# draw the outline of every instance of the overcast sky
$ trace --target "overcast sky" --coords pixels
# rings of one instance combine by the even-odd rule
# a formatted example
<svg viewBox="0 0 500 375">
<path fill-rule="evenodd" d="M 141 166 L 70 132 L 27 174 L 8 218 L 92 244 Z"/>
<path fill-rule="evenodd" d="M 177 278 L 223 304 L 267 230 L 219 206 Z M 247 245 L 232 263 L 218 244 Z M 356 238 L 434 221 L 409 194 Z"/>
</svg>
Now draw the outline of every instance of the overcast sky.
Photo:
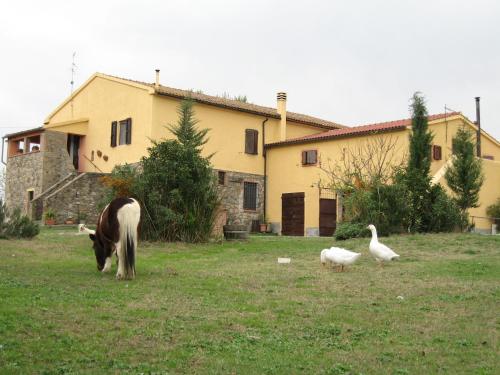
<svg viewBox="0 0 500 375">
<path fill-rule="evenodd" d="M 76 51 L 76 88 L 96 71 L 152 83 L 155 68 L 161 69 L 161 83 L 176 88 L 202 90 L 208 94 L 246 95 L 250 102 L 274 107 L 278 90 L 288 92 L 288 110 L 315 116 L 350 126 L 407 118 L 409 99 L 415 91 L 420 91 L 426 96 L 429 113 L 443 113 L 445 105 L 475 120 L 475 96 L 481 96 L 481 121 L 484 129 L 500 140 L 500 2 L 492 0 L 460 1 L 445 0 L 285 1 L 186 1 L 25 1 L 19 0 L 0 4 L 0 135 L 43 125 L 44 118 L 70 94 L 72 53 Z"/>
</svg>

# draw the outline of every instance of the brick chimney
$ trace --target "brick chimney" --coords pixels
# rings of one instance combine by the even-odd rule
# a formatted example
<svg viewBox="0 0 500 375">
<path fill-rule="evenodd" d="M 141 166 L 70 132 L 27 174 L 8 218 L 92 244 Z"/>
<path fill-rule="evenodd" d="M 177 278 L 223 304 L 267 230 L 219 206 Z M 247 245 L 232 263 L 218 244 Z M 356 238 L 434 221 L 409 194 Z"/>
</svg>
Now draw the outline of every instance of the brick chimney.
<svg viewBox="0 0 500 375">
<path fill-rule="evenodd" d="M 280 141 L 282 141 L 286 140 L 286 124 L 287 120 L 286 115 L 286 106 L 287 94 L 283 92 L 279 92 L 277 95 L 277 111 L 280 116 L 281 116 L 280 125 Z"/>
<path fill-rule="evenodd" d="M 155 70 L 156 73 L 155 88 L 158 89 L 160 84 L 159 81 L 160 83 L 160 70 L 158 69 Z"/>
</svg>

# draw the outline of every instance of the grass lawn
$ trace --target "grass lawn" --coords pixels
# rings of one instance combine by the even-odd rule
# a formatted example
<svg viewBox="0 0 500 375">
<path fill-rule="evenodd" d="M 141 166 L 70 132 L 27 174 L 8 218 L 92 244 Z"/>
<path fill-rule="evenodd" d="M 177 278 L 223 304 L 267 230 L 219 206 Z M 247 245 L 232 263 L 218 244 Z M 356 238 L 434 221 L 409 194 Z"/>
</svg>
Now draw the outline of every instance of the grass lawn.
<svg viewBox="0 0 500 375">
<path fill-rule="evenodd" d="M 98 273 L 89 237 L 75 235 L 76 230 L 46 229 L 33 241 L 0 241 L 0 374 L 128 373 L 343 374 L 500 374 L 499 345 L 500 313 L 500 237 L 465 234 L 396 236 L 381 239 L 401 255 L 401 260 L 380 269 L 368 254 L 368 239 L 344 241 L 340 246 L 364 253 L 359 262 L 342 274 L 323 269 L 319 265 L 319 250 L 333 245 L 333 239 L 324 238 L 254 237 L 247 242 L 197 245 L 173 244 L 140 244 L 136 280 L 119 282 L 114 279 L 115 265 L 111 274 Z M 277 257 L 292 257 L 292 264 L 278 266 Z"/>
</svg>

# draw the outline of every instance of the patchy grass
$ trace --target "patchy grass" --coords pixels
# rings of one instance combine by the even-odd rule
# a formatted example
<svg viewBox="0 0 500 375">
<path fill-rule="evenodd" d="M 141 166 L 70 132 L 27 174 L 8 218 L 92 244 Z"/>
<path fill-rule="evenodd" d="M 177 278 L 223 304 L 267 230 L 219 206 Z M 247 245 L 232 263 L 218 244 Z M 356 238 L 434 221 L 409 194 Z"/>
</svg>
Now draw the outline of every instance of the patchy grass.
<svg viewBox="0 0 500 375">
<path fill-rule="evenodd" d="M 398 236 L 382 239 L 402 256 L 401 261 L 379 269 L 367 253 L 368 239 L 343 241 L 340 246 L 365 253 L 360 261 L 343 274 L 321 269 L 319 262 L 320 250 L 333 244 L 333 239 L 321 238 L 252 237 L 250 241 L 200 245 L 170 244 L 142 244 L 139 250 L 136 281 L 122 282 L 114 281 L 114 274 L 98 274 L 88 237 L 73 235 L 74 231 L 48 229 L 31 241 L 0 241 L 0 372 L 53 374 L 78 373 L 229 373 L 392 374 L 439 373 L 494 374 L 500 372 L 498 338 L 500 323 L 500 238 L 466 234 Z M 277 257 L 292 257 L 290 265 L 277 265 Z"/>
</svg>

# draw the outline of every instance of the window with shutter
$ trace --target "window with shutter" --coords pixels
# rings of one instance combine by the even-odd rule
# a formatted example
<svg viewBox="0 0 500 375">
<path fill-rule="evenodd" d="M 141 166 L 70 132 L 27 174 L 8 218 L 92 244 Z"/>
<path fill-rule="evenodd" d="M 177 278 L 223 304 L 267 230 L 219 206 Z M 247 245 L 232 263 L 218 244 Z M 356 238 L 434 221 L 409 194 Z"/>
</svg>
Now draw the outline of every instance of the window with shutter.
<svg viewBox="0 0 500 375">
<path fill-rule="evenodd" d="M 253 129 L 246 129 L 245 132 L 245 153 L 250 154 L 257 154 L 258 152 L 258 131 Z"/>
<path fill-rule="evenodd" d="M 317 150 L 305 150 L 307 151 L 302 151 L 302 165 L 315 165 L 317 162 Z"/>
<path fill-rule="evenodd" d="M 435 160 L 441 160 L 442 158 L 442 151 L 441 146 L 435 145 L 434 144 L 432 148 L 433 158 Z"/>
<path fill-rule="evenodd" d="M 243 208 L 246 210 L 256 210 L 257 208 L 257 185 L 259 184 L 252 182 L 244 182 Z"/>
<path fill-rule="evenodd" d="M 114 120 L 111 124 L 111 147 L 116 147 L 117 143 L 117 122 L 115 121 Z"/>
</svg>

